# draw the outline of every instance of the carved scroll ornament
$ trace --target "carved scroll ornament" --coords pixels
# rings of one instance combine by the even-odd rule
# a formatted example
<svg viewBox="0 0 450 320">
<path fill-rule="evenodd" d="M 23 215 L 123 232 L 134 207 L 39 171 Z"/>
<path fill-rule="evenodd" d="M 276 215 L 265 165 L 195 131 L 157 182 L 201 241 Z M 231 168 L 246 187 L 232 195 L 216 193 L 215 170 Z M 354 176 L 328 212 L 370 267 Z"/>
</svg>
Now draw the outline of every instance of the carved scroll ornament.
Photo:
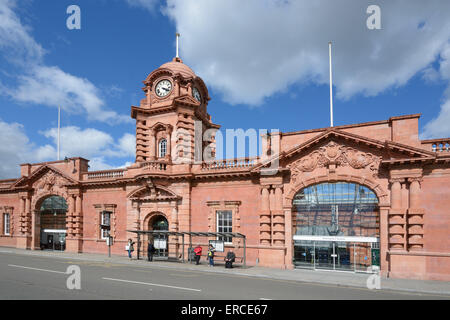
<svg viewBox="0 0 450 320">
<path fill-rule="evenodd" d="M 298 160 L 290 165 L 292 175 L 294 179 L 303 172 L 311 172 L 320 167 L 326 167 L 331 164 L 335 164 L 337 166 L 349 166 L 355 169 L 363 169 L 368 167 L 373 173 L 375 177 L 378 173 L 379 165 L 381 161 L 381 157 L 368 153 L 363 152 L 350 147 L 339 145 L 332 141 L 326 145 L 314 151 L 310 154 Z"/>
</svg>

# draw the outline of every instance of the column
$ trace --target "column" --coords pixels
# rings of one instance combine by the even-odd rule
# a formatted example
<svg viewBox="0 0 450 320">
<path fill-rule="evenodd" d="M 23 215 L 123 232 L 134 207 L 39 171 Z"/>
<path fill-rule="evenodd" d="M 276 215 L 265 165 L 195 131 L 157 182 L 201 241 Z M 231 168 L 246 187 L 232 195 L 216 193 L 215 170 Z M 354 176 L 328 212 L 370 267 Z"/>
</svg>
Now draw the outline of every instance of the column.
<svg viewBox="0 0 450 320">
<path fill-rule="evenodd" d="M 76 231 L 75 230 L 75 235 L 77 238 L 81 238 L 82 236 L 82 199 L 81 194 L 77 195 L 76 194 L 75 211 L 75 223 L 74 228 Z"/>
<path fill-rule="evenodd" d="M 166 153 L 166 157 L 164 157 L 168 160 L 170 160 L 172 159 L 171 156 L 171 133 L 172 133 L 170 129 L 167 129 L 167 137 L 166 139 L 167 143 L 166 148 L 167 148 Z"/>
<path fill-rule="evenodd" d="M 380 249 L 380 265 L 381 273 L 384 277 L 389 275 L 389 258 L 388 254 L 389 248 L 389 232 L 388 230 L 389 226 L 388 215 L 389 211 L 387 206 L 382 206 L 384 207 L 380 207 L 380 245 L 379 243 Z"/>
<path fill-rule="evenodd" d="M 25 207 L 26 225 L 26 234 L 27 236 L 31 236 L 32 231 L 31 228 L 32 227 L 31 224 L 31 200 L 29 196 L 27 196 L 25 200 Z"/>
<path fill-rule="evenodd" d="M 389 250 L 394 249 L 405 250 L 407 238 L 406 233 L 406 209 L 402 207 L 402 184 L 405 180 L 401 178 L 390 179 L 391 187 L 391 208 L 389 212 L 388 222 L 389 244 Z"/>
<path fill-rule="evenodd" d="M 21 235 L 25 235 L 26 230 L 25 225 L 25 220 L 26 216 L 25 211 L 25 199 L 24 197 L 20 197 L 20 231 Z"/>
<path fill-rule="evenodd" d="M 292 230 L 293 230 L 292 223 L 292 208 L 285 208 L 284 210 L 285 228 L 285 243 L 286 249 L 285 264 L 287 269 L 292 269 L 294 268 L 293 263 L 293 254 L 294 250 L 293 243 L 294 245 Z"/>
<path fill-rule="evenodd" d="M 389 182 L 391 182 L 391 208 L 394 209 L 401 209 L 402 205 L 402 192 L 401 181 L 403 180 L 397 179 L 393 179 Z"/>
<path fill-rule="evenodd" d="M 178 210 L 176 201 L 172 201 L 171 204 L 171 215 L 169 221 L 169 230 L 172 231 L 178 231 Z M 178 236 L 171 236 L 169 240 L 169 253 L 174 253 L 177 258 L 181 252 L 182 252 L 183 248 L 180 248 L 179 241 L 180 240 Z M 186 257 L 187 255 L 187 245 L 184 249 L 186 250 L 185 255 Z"/>
<path fill-rule="evenodd" d="M 70 194 L 68 198 L 69 206 L 67 221 L 69 221 L 68 225 L 70 226 L 67 230 L 69 236 L 66 240 L 66 251 L 68 252 L 81 253 L 83 245 L 83 226 L 82 203 L 82 197 L 80 189 L 77 194 L 71 195 Z"/>
<path fill-rule="evenodd" d="M 274 191 L 274 204 L 272 214 L 272 232 L 273 244 L 277 246 L 281 246 L 285 245 L 285 219 L 283 209 L 283 185 L 273 185 Z"/>
<path fill-rule="evenodd" d="M 269 195 L 269 191 L 267 186 L 264 186 L 262 189 L 262 202 L 261 209 L 264 213 L 264 211 L 269 211 L 270 209 Z"/>
<path fill-rule="evenodd" d="M 155 130 L 152 129 L 150 132 L 150 144 L 149 146 L 150 150 L 149 155 L 150 153 L 149 159 L 151 160 L 155 160 L 156 158 L 157 147 L 156 142 L 156 134 Z"/>
<path fill-rule="evenodd" d="M 262 186 L 261 193 L 261 201 L 260 224 L 260 244 L 270 245 L 271 241 L 271 227 L 270 204 L 270 197 L 269 186 Z"/>
<path fill-rule="evenodd" d="M 282 205 L 283 207 L 282 200 L 282 186 L 276 186 L 275 189 L 275 210 L 282 210 Z"/>
<path fill-rule="evenodd" d="M 407 217 L 407 228 L 408 234 L 407 245 L 408 250 L 414 251 L 418 250 L 422 250 L 424 245 L 424 216 L 425 212 L 423 208 L 421 208 L 421 187 L 420 183 L 422 179 L 420 177 L 408 178 L 409 183 L 410 181 L 409 196 L 409 207 Z"/>
<path fill-rule="evenodd" d="M 409 201 L 410 203 L 409 208 L 413 209 L 417 209 L 420 208 L 420 178 L 412 178 L 407 180 L 411 181 L 410 182 L 409 197 Z"/>
<path fill-rule="evenodd" d="M 74 224 L 73 226 L 74 221 L 75 203 L 74 197 L 71 195 L 69 195 L 68 200 L 69 203 L 68 204 L 69 206 L 67 214 L 67 236 L 68 238 L 72 238 L 74 235 Z"/>
<path fill-rule="evenodd" d="M 31 217 L 32 224 L 31 237 L 32 235 L 31 248 L 33 250 L 40 250 L 40 211 L 36 210 L 34 210 L 32 214 L 32 219 Z"/>
</svg>

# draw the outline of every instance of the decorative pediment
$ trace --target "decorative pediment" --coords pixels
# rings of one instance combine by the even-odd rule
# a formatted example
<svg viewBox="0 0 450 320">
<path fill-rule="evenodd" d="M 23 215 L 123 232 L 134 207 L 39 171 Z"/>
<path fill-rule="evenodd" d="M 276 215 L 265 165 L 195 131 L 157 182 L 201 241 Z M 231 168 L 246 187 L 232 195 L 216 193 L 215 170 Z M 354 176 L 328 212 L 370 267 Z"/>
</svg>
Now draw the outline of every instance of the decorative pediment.
<svg viewBox="0 0 450 320">
<path fill-rule="evenodd" d="M 58 187 L 62 188 L 63 186 L 73 184 L 77 184 L 78 182 L 55 168 L 49 165 L 44 165 L 36 170 L 28 177 L 23 177 L 16 181 L 12 188 L 25 187 L 32 187 L 36 190 L 46 190 L 48 191 L 52 189 L 52 187 Z"/>
<path fill-rule="evenodd" d="M 380 164 L 382 160 L 382 156 L 373 154 L 373 153 L 361 151 L 349 146 L 335 142 L 334 140 L 330 140 L 329 142 L 317 148 L 312 152 L 304 156 L 290 164 L 288 166 L 291 170 L 292 179 L 295 181 L 298 175 L 304 172 L 309 172 L 313 171 L 317 168 L 323 167 L 330 168 L 344 167 L 348 166 L 354 169 L 366 169 L 370 170 L 373 176 L 377 175 L 379 170 Z"/>
<path fill-rule="evenodd" d="M 161 131 L 172 132 L 173 128 L 170 124 L 166 124 L 159 122 L 158 122 L 149 128 L 149 129 L 153 131 L 154 132 Z"/>
<path fill-rule="evenodd" d="M 348 143 L 352 143 L 357 145 L 361 145 L 376 150 L 380 150 L 388 152 L 390 157 L 395 158 L 424 158 L 435 157 L 434 153 L 421 149 L 416 148 L 387 140 L 383 141 L 376 140 L 332 128 L 331 128 L 302 144 L 294 147 L 286 152 L 282 153 L 284 159 L 289 158 L 303 152 L 308 149 L 313 148 L 319 144 L 327 140 L 344 141 Z"/>
<path fill-rule="evenodd" d="M 177 195 L 170 190 L 164 187 L 160 186 L 156 186 L 151 183 L 149 183 L 145 186 L 137 189 L 131 192 L 128 196 L 129 199 L 135 201 L 143 201 L 147 202 L 152 201 L 163 201 L 178 200 L 182 198 Z"/>
<path fill-rule="evenodd" d="M 178 97 L 174 99 L 174 102 L 177 103 L 187 105 L 195 106 L 199 106 L 200 104 L 201 103 L 192 97 L 188 95 L 183 95 L 185 96 Z"/>
<path fill-rule="evenodd" d="M 318 164 L 323 166 L 327 159 L 322 157 L 323 153 L 318 150 L 316 152 L 317 147 L 329 141 L 335 141 L 349 146 L 360 146 L 349 149 L 347 148 L 341 161 L 350 161 L 351 165 L 355 167 L 365 167 L 375 161 L 369 154 L 383 154 L 382 163 L 389 163 L 411 161 L 426 161 L 436 159 L 436 154 L 432 152 L 390 141 L 381 141 L 353 134 L 333 128 L 330 128 L 322 133 L 305 142 L 279 154 L 256 166 L 252 171 L 258 171 L 276 161 L 280 163 L 290 163 L 292 159 L 300 155 L 311 154 L 308 158 L 303 159 L 303 161 L 300 165 L 303 171 L 312 171 Z M 333 153 L 340 152 L 336 147 L 331 145 L 327 147 L 328 160 Z M 361 149 L 368 150 L 373 150 L 368 152 L 357 151 Z"/>
<path fill-rule="evenodd" d="M 147 76 L 146 80 L 143 81 L 143 83 L 147 86 L 151 87 L 153 85 L 153 81 L 158 78 L 165 75 L 169 76 L 173 76 L 174 75 L 173 71 L 167 68 L 158 68 L 152 72 Z"/>
</svg>

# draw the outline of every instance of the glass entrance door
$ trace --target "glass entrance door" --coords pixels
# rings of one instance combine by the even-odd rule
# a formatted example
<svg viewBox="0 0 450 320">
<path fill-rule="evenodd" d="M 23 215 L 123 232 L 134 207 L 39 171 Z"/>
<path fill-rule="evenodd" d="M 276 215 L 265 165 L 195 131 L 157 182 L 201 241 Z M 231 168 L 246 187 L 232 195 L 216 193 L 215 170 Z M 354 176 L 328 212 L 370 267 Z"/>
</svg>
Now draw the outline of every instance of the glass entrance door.
<svg viewBox="0 0 450 320">
<path fill-rule="evenodd" d="M 373 247 L 377 245 L 376 243 L 362 242 L 332 241 L 304 241 L 295 241 L 294 248 L 294 266 L 300 268 L 317 269 L 334 270 L 358 272 L 373 272 L 379 269 L 379 249 Z"/>
<path fill-rule="evenodd" d="M 159 257 L 168 258 L 168 240 L 169 240 L 167 235 L 163 233 L 155 233 L 153 236 L 153 244 L 156 250 L 154 254 L 155 257 Z M 155 231 L 168 231 L 168 221 L 162 216 L 158 216 L 153 222 L 152 226 L 152 230 Z"/>
<path fill-rule="evenodd" d="M 298 267 L 309 268 L 314 268 L 315 262 L 315 252 L 314 245 L 313 241 L 296 241 L 294 247 L 294 266 Z"/>
<path fill-rule="evenodd" d="M 334 251 L 333 242 L 321 241 L 315 241 L 315 257 L 316 259 L 315 264 L 315 268 L 320 269 L 334 269 Z"/>
</svg>

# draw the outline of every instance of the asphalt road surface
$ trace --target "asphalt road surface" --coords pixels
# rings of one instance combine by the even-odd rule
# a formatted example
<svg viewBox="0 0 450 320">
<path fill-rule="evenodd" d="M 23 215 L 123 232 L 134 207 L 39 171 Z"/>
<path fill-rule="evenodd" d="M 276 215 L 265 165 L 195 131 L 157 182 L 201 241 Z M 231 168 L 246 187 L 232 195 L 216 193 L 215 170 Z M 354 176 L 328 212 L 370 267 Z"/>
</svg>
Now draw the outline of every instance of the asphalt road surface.
<svg viewBox="0 0 450 320">
<path fill-rule="evenodd" d="M 183 300 L 234 300 L 325 299 L 449 299 L 449 296 L 379 290 L 375 290 L 291 281 L 251 277 L 247 276 L 199 271 L 184 270 L 146 265 L 132 265 L 107 263 L 40 256 L 22 255 L 14 253 L 0 253 L 0 299 L 5 300 L 25 299 L 64 300 L 120 299 Z M 80 289 L 68 289 L 67 284 L 69 278 L 74 273 L 66 274 L 67 268 L 72 265 L 78 266 L 80 271 Z M 76 281 L 69 281 L 69 286 L 76 286 Z"/>
</svg>

